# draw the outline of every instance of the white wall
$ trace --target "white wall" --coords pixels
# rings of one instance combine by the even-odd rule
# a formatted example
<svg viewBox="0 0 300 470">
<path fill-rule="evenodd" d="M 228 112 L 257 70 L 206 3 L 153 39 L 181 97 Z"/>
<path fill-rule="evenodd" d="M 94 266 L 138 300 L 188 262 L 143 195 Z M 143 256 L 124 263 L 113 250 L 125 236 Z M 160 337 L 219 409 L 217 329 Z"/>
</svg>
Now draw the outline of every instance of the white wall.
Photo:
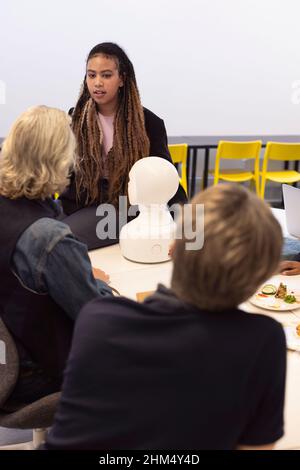
<svg viewBox="0 0 300 470">
<path fill-rule="evenodd" d="M 300 0 L 50 0 L 4 0 L 0 5 L 0 136 L 5 136 L 13 120 L 27 107 L 41 103 L 66 109 L 74 105 L 84 73 L 86 55 L 95 44 L 105 41 L 115 41 L 125 48 L 135 67 L 143 104 L 165 119 L 168 135 L 243 134 L 300 134 L 300 83 L 294 82 L 300 79 Z"/>
</svg>

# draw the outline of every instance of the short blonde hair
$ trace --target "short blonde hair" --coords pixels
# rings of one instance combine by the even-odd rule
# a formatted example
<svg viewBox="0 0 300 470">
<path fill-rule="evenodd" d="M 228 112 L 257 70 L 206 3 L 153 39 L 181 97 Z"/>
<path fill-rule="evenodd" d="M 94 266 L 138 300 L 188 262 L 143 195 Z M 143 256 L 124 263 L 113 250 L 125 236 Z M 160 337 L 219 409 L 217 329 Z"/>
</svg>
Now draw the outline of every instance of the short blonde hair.
<svg viewBox="0 0 300 470">
<path fill-rule="evenodd" d="M 0 194 L 11 199 L 22 197 L 30 199 L 43 199 L 63 190 L 68 183 L 68 176 L 74 165 L 74 159 L 76 142 L 70 126 L 70 120 L 66 113 L 58 109 L 40 106 L 30 108 L 18 117 L 3 144 L 2 152 L 0 156 Z"/>
<path fill-rule="evenodd" d="M 171 284 L 173 290 L 179 298 L 202 309 L 219 311 L 236 307 L 255 293 L 256 289 L 277 270 L 280 258 L 282 243 L 282 237 L 281 228 L 266 203 L 244 188 L 236 184 L 221 184 L 210 188 L 195 196 L 191 202 L 194 209 L 197 204 L 204 204 L 204 244 L 202 249 L 194 250 L 186 250 L 186 238 L 176 240 L 173 253 L 174 266 Z M 195 209 L 193 211 L 192 222 L 195 227 Z"/>
</svg>

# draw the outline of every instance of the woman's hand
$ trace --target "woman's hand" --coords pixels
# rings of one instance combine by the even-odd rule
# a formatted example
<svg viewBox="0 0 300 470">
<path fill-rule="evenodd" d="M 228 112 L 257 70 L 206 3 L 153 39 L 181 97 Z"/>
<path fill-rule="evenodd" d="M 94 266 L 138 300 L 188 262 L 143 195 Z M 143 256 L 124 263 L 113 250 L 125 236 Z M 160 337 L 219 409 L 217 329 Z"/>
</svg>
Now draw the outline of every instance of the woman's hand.
<svg viewBox="0 0 300 470">
<path fill-rule="evenodd" d="M 93 270 L 93 274 L 95 278 L 105 282 L 108 283 L 109 283 L 110 278 L 108 274 L 106 274 L 103 270 L 96 268 L 93 267 L 92 270 Z"/>
<path fill-rule="evenodd" d="M 279 266 L 280 273 L 283 275 L 289 275 L 287 276 L 295 275 L 299 275 L 300 273 L 300 262 L 296 261 L 282 261 Z"/>
</svg>

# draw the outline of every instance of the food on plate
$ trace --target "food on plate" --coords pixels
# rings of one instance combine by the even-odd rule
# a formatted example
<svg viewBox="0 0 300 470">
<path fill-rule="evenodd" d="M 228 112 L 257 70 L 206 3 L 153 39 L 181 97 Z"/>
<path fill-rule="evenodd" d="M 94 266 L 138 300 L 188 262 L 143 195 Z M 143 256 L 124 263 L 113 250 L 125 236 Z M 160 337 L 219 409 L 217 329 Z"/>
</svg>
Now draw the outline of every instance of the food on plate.
<svg viewBox="0 0 300 470">
<path fill-rule="evenodd" d="M 260 292 L 259 290 L 253 298 L 259 301 L 258 305 L 268 309 L 275 310 L 286 310 L 298 308 L 298 304 L 300 304 L 300 296 L 297 296 L 296 292 L 287 288 L 287 285 L 283 283 L 280 283 L 279 286 L 275 284 L 266 284 L 261 287 Z M 300 329 L 300 324 L 299 326 L 299 331 Z M 300 335 L 300 330 L 299 332 L 299 337 Z"/>
<path fill-rule="evenodd" d="M 295 303 L 296 301 L 296 297 L 294 295 L 290 294 L 288 296 L 287 294 L 284 298 L 284 302 L 288 303 L 292 304 L 290 303 Z"/>
<path fill-rule="evenodd" d="M 300 325 L 299 323 L 296 327 L 296 333 L 299 337 L 300 335 Z"/>
<path fill-rule="evenodd" d="M 285 284 L 281 283 L 280 284 L 275 295 L 276 298 L 284 299 L 287 295 L 287 286 Z"/>
<path fill-rule="evenodd" d="M 276 286 L 275 286 L 271 284 L 266 284 L 261 290 L 262 294 L 268 295 L 272 295 L 276 294 L 277 289 Z"/>
</svg>

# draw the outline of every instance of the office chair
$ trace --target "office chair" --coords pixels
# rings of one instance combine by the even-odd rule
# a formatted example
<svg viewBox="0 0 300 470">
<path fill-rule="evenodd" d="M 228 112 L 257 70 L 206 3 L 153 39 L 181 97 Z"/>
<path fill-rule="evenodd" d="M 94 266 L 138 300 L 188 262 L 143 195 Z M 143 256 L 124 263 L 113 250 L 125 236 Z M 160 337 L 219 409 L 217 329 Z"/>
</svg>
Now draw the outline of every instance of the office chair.
<svg viewBox="0 0 300 470">
<path fill-rule="evenodd" d="M 44 442 L 48 427 L 52 424 L 54 415 L 60 396 L 60 392 L 50 394 L 30 404 L 26 404 L 11 412 L 6 410 L 9 408 L 4 406 L 9 402 L 9 398 L 16 384 L 19 373 L 19 356 L 13 339 L 1 318 L 0 319 L 0 335 L 1 347 L 0 376 L 0 427 L 19 429 L 33 429 L 33 437 L 32 441 L 24 443 L 1 446 L 0 450 L 32 450 L 36 449 Z"/>
</svg>

